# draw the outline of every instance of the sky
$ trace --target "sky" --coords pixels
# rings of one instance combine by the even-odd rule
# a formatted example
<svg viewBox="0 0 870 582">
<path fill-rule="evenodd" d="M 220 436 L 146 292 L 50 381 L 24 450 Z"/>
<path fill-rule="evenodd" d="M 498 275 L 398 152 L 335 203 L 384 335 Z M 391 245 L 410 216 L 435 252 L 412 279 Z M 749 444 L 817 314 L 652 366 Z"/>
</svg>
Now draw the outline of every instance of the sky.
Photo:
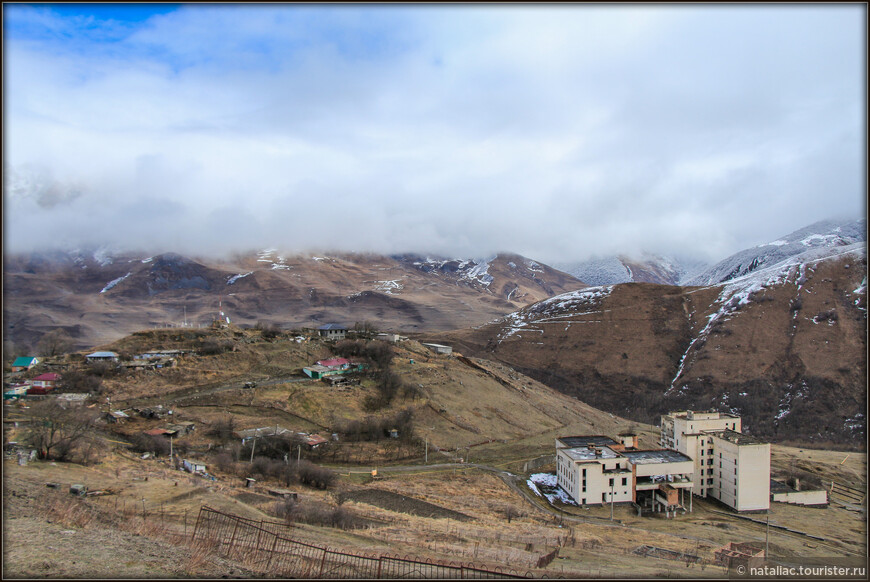
<svg viewBox="0 0 870 582">
<path fill-rule="evenodd" d="M 315 249 L 386 253 L 411 252 L 454 257 L 484 257 L 504 250 L 553 264 L 642 250 L 714 261 L 826 218 L 866 215 L 867 50 L 866 5 L 418 5 L 170 4 L 66 5 L 3 4 L 4 252 L 101 246 L 119 249 L 218 254 L 271 247 L 298 252 Z"/>
</svg>

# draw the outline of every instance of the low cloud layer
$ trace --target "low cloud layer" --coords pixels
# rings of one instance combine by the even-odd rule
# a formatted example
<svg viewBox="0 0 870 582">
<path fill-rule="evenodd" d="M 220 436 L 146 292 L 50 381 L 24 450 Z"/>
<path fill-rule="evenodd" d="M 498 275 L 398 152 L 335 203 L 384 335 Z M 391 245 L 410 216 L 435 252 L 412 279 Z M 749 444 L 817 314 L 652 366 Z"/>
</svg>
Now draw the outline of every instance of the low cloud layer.
<svg viewBox="0 0 870 582">
<path fill-rule="evenodd" d="M 408 6 L 188 5 L 143 19 L 101 13 L 98 18 L 21 5 L 5 5 L 4 231 L 7 251 L 106 244 L 129 248 L 215 253 L 272 246 L 290 250 L 313 248 L 481 256 L 504 249 L 549 262 L 581 260 L 596 255 L 644 250 L 717 259 L 749 245 L 763 243 L 822 218 L 864 214 L 866 154 L 865 6 Z"/>
</svg>

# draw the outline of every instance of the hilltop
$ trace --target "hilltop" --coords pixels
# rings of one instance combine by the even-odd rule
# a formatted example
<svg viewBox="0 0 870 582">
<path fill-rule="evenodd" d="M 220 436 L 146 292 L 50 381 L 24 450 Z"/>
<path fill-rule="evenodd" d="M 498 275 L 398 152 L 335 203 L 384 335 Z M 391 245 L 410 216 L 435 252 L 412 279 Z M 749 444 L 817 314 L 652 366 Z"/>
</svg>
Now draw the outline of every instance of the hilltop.
<svg viewBox="0 0 870 582">
<path fill-rule="evenodd" d="M 209 325 L 222 311 L 235 325 L 252 326 L 261 321 L 284 328 L 315 327 L 323 323 L 377 322 L 378 327 L 406 332 L 453 329 L 482 323 L 536 301 L 586 286 L 574 277 L 527 258 L 507 253 L 484 259 L 448 259 L 410 255 L 387 256 L 366 254 L 288 254 L 271 248 L 222 258 L 187 257 L 172 252 L 153 256 L 142 253 L 97 251 L 52 252 L 4 257 L 4 339 L 9 345 L 7 351 L 33 349 L 46 332 L 62 329 L 75 349 L 112 341 L 143 328 Z"/>
</svg>

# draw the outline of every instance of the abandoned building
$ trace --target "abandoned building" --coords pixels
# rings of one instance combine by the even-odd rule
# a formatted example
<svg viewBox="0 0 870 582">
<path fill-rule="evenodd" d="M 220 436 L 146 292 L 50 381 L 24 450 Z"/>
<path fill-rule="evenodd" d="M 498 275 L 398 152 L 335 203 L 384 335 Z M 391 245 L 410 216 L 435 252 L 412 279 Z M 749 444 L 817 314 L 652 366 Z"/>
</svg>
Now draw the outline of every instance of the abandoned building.
<svg viewBox="0 0 870 582">
<path fill-rule="evenodd" d="M 646 511 L 661 512 L 672 518 L 678 509 L 684 509 L 686 500 L 691 503 L 691 489 L 692 459 L 681 453 L 669 449 L 647 450 L 638 450 L 637 435 L 627 434 L 620 435 L 620 441 L 601 435 L 563 437 L 556 439 L 557 483 L 564 490 L 578 503 L 584 505 L 598 505 L 610 503 L 633 503 Z"/>
<path fill-rule="evenodd" d="M 728 413 L 712 412 L 680 411 L 661 416 L 660 444 L 664 447 L 674 449 L 693 459 L 693 493 L 701 497 L 711 497 L 738 511 L 763 511 L 770 507 L 770 444 L 749 435 L 743 434 L 740 417 Z"/>
</svg>

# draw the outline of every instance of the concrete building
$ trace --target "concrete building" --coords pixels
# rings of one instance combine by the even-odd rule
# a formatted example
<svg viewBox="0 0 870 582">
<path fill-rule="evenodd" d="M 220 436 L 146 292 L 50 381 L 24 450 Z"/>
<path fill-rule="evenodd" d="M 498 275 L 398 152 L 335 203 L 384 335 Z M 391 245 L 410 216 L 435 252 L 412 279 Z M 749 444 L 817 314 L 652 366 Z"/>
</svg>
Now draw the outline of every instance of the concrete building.
<svg viewBox="0 0 870 582">
<path fill-rule="evenodd" d="M 325 339 L 336 340 L 340 340 L 345 339 L 347 333 L 347 329 L 345 326 L 338 324 L 331 323 L 322 325 L 318 328 L 318 332 L 321 337 Z"/>
<path fill-rule="evenodd" d="M 741 419 L 734 415 L 716 412 L 681 411 L 661 416 L 660 444 L 664 447 L 672 448 L 693 459 L 692 494 L 716 499 L 738 511 L 760 511 L 769 509 L 770 499 L 770 445 L 742 432 Z"/>
<path fill-rule="evenodd" d="M 438 354 L 447 355 L 452 354 L 452 347 L 444 345 L 433 343 L 423 343 L 420 344 L 428 348 Z"/>
<path fill-rule="evenodd" d="M 642 509 L 657 512 L 663 512 L 670 518 L 680 509 L 685 509 L 684 503 L 692 497 L 683 491 L 692 487 L 692 459 L 676 451 L 663 449 L 651 450 L 641 450 L 637 448 L 637 435 L 623 433 L 618 441 L 606 436 L 598 435 L 563 437 L 556 439 L 557 484 L 580 505 L 598 505 L 610 503 L 635 503 Z"/>
</svg>

